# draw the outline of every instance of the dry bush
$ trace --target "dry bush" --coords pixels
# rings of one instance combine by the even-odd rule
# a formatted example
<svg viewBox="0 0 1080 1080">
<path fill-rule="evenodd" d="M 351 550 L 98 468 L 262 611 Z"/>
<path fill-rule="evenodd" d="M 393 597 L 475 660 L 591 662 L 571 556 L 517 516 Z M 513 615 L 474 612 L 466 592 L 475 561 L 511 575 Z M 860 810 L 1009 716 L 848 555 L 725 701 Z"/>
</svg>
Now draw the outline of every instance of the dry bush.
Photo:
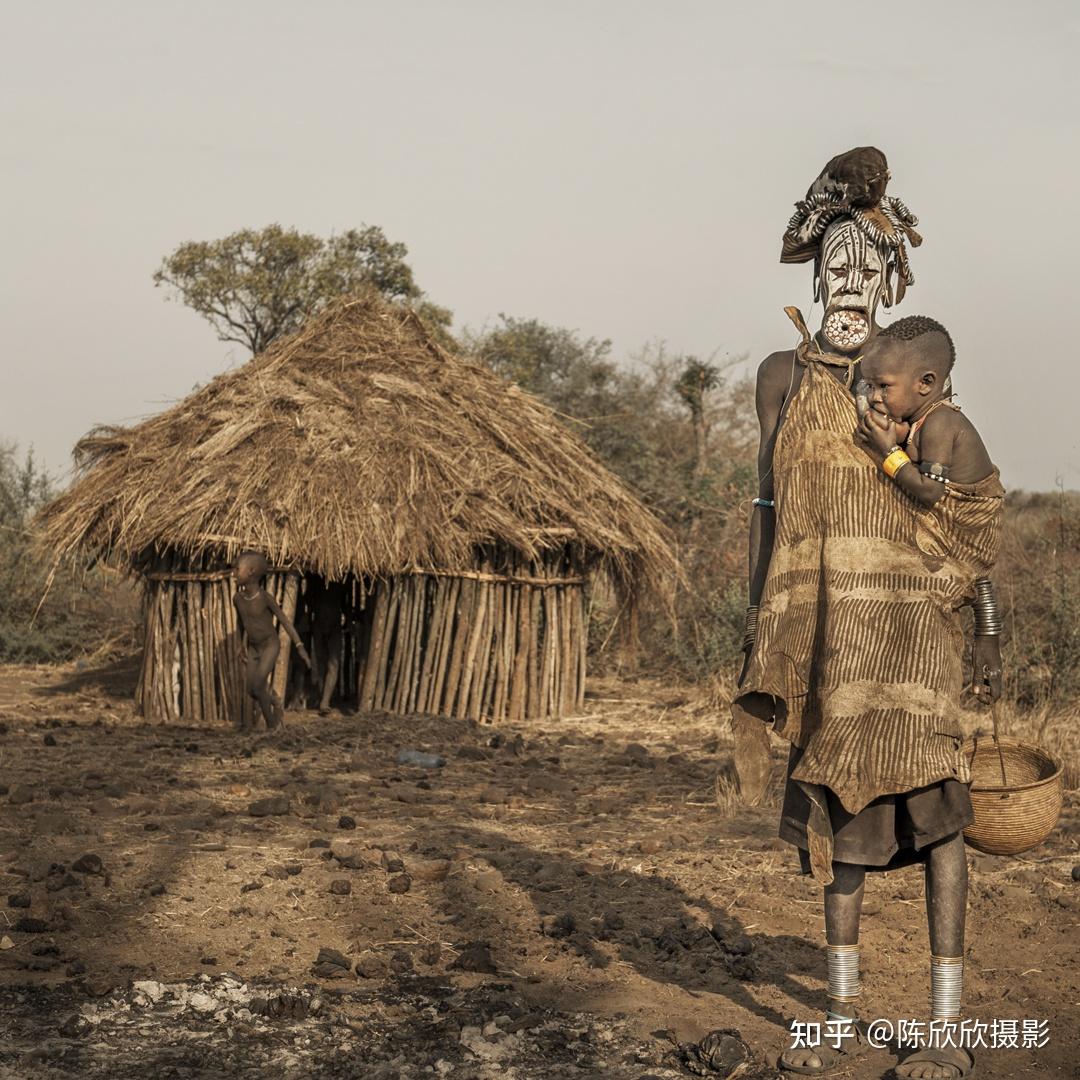
<svg viewBox="0 0 1080 1080">
<path fill-rule="evenodd" d="M 33 515 L 51 496 L 53 485 L 48 475 L 38 467 L 30 451 L 20 461 L 14 444 L 0 444 L 0 647 L 0 660 L 20 662 L 50 662 L 82 657 L 98 657 L 117 648 L 131 648 L 137 633 L 138 598 L 133 588 L 116 573 L 102 568 L 80 571 L 68 564 L 57 566 L 55 574 L 36 543 Z"/>
</svg>

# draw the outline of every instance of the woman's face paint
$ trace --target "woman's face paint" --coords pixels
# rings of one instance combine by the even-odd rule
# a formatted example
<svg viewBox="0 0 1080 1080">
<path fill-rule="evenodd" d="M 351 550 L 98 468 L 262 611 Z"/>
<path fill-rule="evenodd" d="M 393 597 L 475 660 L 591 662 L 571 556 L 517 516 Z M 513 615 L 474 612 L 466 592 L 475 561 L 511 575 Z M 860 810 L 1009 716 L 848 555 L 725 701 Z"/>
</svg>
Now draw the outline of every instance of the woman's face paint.
<svg viewBox="0 0 1080 1080">
<path fill-rule="evenodd" d="M 858 349 L 869 338 L 875 314 L 883 293 L 887 269 L 885 260 L 879 251 L 853 223 L 845 220 L 829 228 L 823 241 L 820 268 L 820 293 L 826 311 L 821 331 L 832 346 L 846 352 Z"/>
</svg>

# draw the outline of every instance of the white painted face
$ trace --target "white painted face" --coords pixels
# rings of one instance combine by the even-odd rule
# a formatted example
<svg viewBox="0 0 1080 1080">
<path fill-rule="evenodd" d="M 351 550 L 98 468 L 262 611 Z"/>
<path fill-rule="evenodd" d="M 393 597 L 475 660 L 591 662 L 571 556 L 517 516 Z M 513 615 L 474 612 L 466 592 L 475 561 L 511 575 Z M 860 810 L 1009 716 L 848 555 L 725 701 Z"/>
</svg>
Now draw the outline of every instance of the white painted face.
<svg viewBox="0 0 1080 1080">
<path fill-rule="evenodd" d="M 835 347 L 845 351 L 857 350 L 869 337 L 873 320 L 884 290 L 887 266 L 884 258 L 863 232 L 849 220 L 843 220 L 829 227 L 823 240 L 820 267 L 820 293 L 825 309 L 822 331 L 827 340 Z"/>
</svg>

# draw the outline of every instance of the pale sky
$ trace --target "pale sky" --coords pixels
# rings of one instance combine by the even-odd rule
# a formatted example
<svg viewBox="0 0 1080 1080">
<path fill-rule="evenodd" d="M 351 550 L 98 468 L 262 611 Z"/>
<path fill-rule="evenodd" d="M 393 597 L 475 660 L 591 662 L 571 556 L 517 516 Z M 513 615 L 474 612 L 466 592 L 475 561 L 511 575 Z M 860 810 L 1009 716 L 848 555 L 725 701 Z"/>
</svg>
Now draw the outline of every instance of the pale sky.
<svg viewBox="0 0 1080 1080">
<path fill-rule="evenodd" d="M 32 445 L 52 470 L 65 470 L 72 443 L 95 423 L 130 423 L 151 414 L 247 356 L 218 341 L 207 323 L 153 286 L 150 274 L 177 244 L 277 222 L 324 235 L 366 223 L 407 244 L 418 284 L 474 329 L 505 312 L 612 338 L 619 357 L 659 339 L 675 352 L 763 355 L 793 343 L 784 304 L 810 305 L 810 268 L 778 264 L 781 234 L 795 202 L 830 156 L 867 143 L 886 151 L 896 193 L 918 214 L 926 243 L 911 255 L 917 281 L 895 315 L 927 313 L 949 326 L 958 347 L 958 396 L 1013 488 L 1079 487 L 1077 321 L 1080 8 L 1063 0 L 893 3 L 725 2 L 309 1 L 1 3 L 0 86 L 4 213 L 2 277 L 4 345 L 0 438 Z"/>
</svg>

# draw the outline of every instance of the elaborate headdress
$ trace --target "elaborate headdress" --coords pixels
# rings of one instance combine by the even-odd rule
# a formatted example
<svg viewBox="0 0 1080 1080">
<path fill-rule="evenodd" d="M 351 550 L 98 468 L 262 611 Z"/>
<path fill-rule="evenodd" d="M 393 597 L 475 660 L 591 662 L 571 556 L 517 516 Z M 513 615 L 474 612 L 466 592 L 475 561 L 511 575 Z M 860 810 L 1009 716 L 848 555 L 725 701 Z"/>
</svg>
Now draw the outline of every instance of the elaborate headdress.
<svg viewBox="0 0 1080 1080">
<path fill-rule="evenodd" d="M 885 155 L 875 147 L 859 147 L 832 158 L 810 187 L 805 198 L 798 202 L 783 237 L 781 263 L 804 263 L 818 258 L 823 237 L 830 224 L 842 218 L 850 219 L 880 252 L 887 265 L 884 300 L 887 307 L 900 302 L 914 278 L 909 265 L 905 240 L 916 248 L 923 240 L 915 230 L 918 220 L 900 199 L 884 195 L 890 175 Z M 891 279 L 895 269 L 896 275 L 895 296 Z"/>
</svg>

